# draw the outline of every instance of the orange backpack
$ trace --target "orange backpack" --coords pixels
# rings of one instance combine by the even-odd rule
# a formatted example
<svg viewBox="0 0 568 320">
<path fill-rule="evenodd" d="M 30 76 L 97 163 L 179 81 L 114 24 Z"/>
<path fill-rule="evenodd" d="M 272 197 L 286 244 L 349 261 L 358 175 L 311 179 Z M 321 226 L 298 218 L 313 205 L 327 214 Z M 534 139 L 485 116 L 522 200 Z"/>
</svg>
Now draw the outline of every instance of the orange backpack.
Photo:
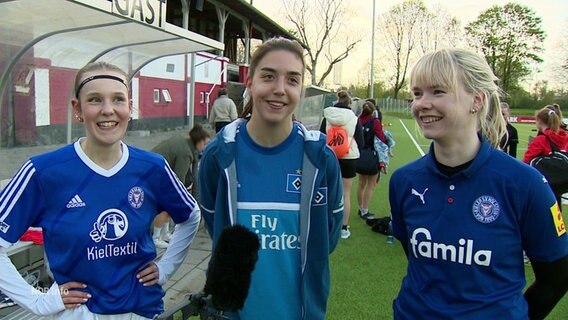
<svg viewBox="0 0 568 320">
<path fill-rule="evenodd" d="M 327 134 L 326 141 L 327 145 L 329 145 L 334 152 L 337 158 L 340 159 L 346 156 L 349 152 L 350 147 L 349 142 L 349 138 L 346 131 L 343 127 L 331 125 L 327 130 Z"/>
</svg>

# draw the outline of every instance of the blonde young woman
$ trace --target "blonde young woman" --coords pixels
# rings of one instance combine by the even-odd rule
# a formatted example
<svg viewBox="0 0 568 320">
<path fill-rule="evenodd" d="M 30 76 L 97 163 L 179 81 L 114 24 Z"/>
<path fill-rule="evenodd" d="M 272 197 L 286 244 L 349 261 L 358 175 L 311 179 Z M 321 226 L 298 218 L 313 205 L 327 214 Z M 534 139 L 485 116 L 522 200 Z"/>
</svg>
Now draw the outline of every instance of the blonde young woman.
<svg viewBox="0 0 568 320">
<path fill-rule="evenodd" d="M 329 255 L 337 245 L 343 218 L 343 191 L 338 163 L 332 150 L 327 146 L 325 137 L 319 131 L 309 131 L 301 124 L 293 121 L 293 113 L 300 101 L 304 77 L 303 48 L 295 41 L 275 37 L 265 42 L 256 49 L 251 59 L 247 88 L 250 98 L 243 113 L 244 117 L 229 124 L 210 142 L 203 155 L 199 175 L 199 186 L 204 219 L 215 246 L 224 227 L 236 224 L 244 225 L 259 236 L 260 250 L 244 308 L 236 314 L 230 315 L 230 319 L 273 319 L 286 320 L 309 319 L 324 320 L 330 286 Z"/>
<path fill-rule="evenodd" d="M 504 131 L 505 123 L 500 110 L 499 91 L 495 77 L 483 57 L 463 49 L 444 49 L 426 55 L 420 59 L 411 71 L 409 79 L 410 89 L 413 94 L 412 113 L 424 136 L 432 141 L 429 152 L 423 157 L 395 171 L 390 181 L 390 203 L 395 237 L 400 240 L 408 257 L 408 269 L 399 293 L 393 304 L 395 319 L 445 319 L 543 319 L 568 290 L 568 235 L 554 195 L 539 172 L 496 148 Z M 535 280 L 525 292 L 525 267 L 523 261 L 523 249 L 528 254 L 535 274 Z"/>
<path fill-rule="evenodd" d="M 75 97 L 72 101 L 73 110 L 78 121 L 85 126 L 86 136 L 73 143 L 51 152 L 33 157 L 24 164 L 0 195 L 0 290 L 21 306 L 35 314 L 62 320 L 127 320 L 152 319 L 163 311 L 163 285 L 185 259 L 189 247 L 197 231 L 200 219 L 200 210 L 195 200 L 176 177 L 164 158 L 156 154 L 128 146 L 121 141 L 125 134 L 132 111 L 127 74 L 112 64 L 98 62 L 87 65 L 78 72 L 75 83 Z M 46 253 L 55 281 L 46 293 L 39 291 L 25 283 L 3 250 L 15 242 L 31 226 L 42 226 Z M 167 211 L 177 224 L 169 246 L 160 261 L 155 261 L 156 251 L 150 231 L 154 217 L 161 211 Z"/>
</svg>

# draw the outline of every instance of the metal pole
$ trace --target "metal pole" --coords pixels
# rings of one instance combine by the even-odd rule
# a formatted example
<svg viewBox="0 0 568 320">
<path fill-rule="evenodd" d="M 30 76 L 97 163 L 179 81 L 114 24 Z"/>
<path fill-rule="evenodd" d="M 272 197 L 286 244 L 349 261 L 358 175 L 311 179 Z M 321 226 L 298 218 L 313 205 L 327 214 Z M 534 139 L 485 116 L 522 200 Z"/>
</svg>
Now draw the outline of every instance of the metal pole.
<svg viewBox="0 0 568 320">
<path fill-rule="evenodd" d="M 374 53 L 375 33 L 375 0 L 371 0 L 373 1 L 372 20 L 372 30 L 371 51 L 371 60 L 370 81 L 370 90 L 369 92 L 370 98 L 374 98 Z"/>
<path fill-rule="evenodd" d="M 191 129 L 194 124 L 195 108 L 195 90 L 196 60 L 197 56 L 195 52 L 192 52 L 190 56 L 191 57 L 190 72 L 190 82 L 189 95 L 190 99 L 188 106 L 189 110 L 188 111 L 188 124 Z M 208 116 L 206 114 L 206 119 Z"/>
</svg>

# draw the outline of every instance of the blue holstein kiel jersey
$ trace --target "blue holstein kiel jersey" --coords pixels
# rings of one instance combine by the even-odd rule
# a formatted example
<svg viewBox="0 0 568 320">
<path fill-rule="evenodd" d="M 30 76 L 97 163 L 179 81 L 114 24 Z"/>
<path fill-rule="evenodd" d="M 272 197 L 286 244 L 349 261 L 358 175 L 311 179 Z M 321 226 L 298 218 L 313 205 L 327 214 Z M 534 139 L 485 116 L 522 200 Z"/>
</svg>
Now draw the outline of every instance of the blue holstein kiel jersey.
<svg viewBox="0 0 568 320">
<path fill-rule="evenodd" d="M 525 285 L 525 273 L 523 261 L 523 249 L 533 261 L 551 262 L 568 255 L 568 237 L 553 194 L 543 176 L 532 168 L 491 147 L 484 141 L 475 159 L 467 169 L 451 177 L 446 176 L 437 169 L 432 149 L 426 156 L 397 170 L 391 178 L 389 195 L 392 213 L 394 235 L 408 248 L 409 260 L 407 273 L 398 296 L 394 302 L 394 319 L 422 319 L 426 314 L 428 319 L 527 319 L 527 305 L 522 292 Z"/>
<path fill-rule="evenodd" d="M 167 211 L 177 224 L 185 221 L 196 206 L 195 202 L 161 156 L 122 144 L 123 156 L 113 168 L 106 170 L 93 163 L 83 152 L 78 142 L 55 151 L 32 158 L 24 164 L 0 196 L 0 242 L 15 243 L 30 225 L 43 227 L 46 254 L 56 282 L 62 284 L 71 281 L 79 281 L 87 284 L 86 291 L 93 295 L 86 305 L 92 313 L 117 314 L 131 312 L 151 318 L 163 310 L 162 298 L 164 293 L 159 285 L 145 287 L 136 280 L 136 273 L 156 257 L 156 251 L 150 233 L 150 225 L 158 212 Z"/>
</svg>

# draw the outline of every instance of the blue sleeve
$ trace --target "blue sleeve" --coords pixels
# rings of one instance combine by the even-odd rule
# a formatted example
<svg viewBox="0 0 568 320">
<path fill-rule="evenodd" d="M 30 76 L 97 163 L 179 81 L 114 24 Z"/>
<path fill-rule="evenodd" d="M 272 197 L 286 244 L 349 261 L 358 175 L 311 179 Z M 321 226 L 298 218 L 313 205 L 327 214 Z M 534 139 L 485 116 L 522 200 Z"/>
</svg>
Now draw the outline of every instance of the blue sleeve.
<svg viewBox="0 0 568 320">
<path fill-rule="evenodd" d="M 326 146 L 325 149 L 327 161 L 327 168 L 326 172 L 329 191 L 328 193 L 329 201 L 328 206 L 329 238 L 329 247 L 330 253 L 333 252 L 337 245 L 340 235 L 341 228 L 343 223 L 344 208 L 342 179 L 338 161 L 330 148 Z"/>
<path fill-rule="evenodd" d="M 212 140 L 204 151 L 200 163 L 200 168 L 198 174 L 198 183 L 200 190 L 199 194 L 201 207 L 203 209 L 202 216 L 205 222 L 205 225 L 209 234 L 212 238 L 214 234 L 213 231 L 215 207 L 217 189 L 220 172 L 220 168 L 218 167 L 213 155 L 213 150 L 216 146 L 216 140 Z"/>
<path fill-rule="evenodd" d="M 162 177 L 161 178 L 160 188 L 158 202 L 159 209 L 167 212 L 172 218 L 175 223 L 181 223 L 186 221 L 191 213 L 194 212 L 198 205 L 196 201 L 179 179 L 166 160 L 162 158 L 163 160 L 163 169 L 161 172 Z"/>
<path fill-rule="evenodd" d="M 523 247 L 530 259 L 539 262 L 553 262 L 568 255 L 568 236 L 564 222 L 553 192 L 544 178 L 540 173 L 526 175 L 527 193 L 523 198 L 526 200 L 520 223 L 521 234 L 522 234 Z"/>
<path fill-rule="evenodd" d="M 22 234 L 31 226 L 38 226 L 42 215 L 45 210 L 45 201 L 36 169 L 31 161 L 27 161 L 22 166 L 6 187 L 0 192 L 0 238 L 10 243 L 14 243 L 18 241 Z"/>
<path fill-rule="evenodd" d="M 410 188 L 401 188 L 402 179 L 400 171 L 395 171 L 392 176 L 389 183 L 389 201 L 391 210 L 391 214 L 393 234 L 403 245 L 405 247 L 407 247 L 408 237 L 406 225 L 404 220 L 403 211 L 403 206 L 401 196 L 398 192 L 398 190 L 407 190 Z"/>
</svg>

